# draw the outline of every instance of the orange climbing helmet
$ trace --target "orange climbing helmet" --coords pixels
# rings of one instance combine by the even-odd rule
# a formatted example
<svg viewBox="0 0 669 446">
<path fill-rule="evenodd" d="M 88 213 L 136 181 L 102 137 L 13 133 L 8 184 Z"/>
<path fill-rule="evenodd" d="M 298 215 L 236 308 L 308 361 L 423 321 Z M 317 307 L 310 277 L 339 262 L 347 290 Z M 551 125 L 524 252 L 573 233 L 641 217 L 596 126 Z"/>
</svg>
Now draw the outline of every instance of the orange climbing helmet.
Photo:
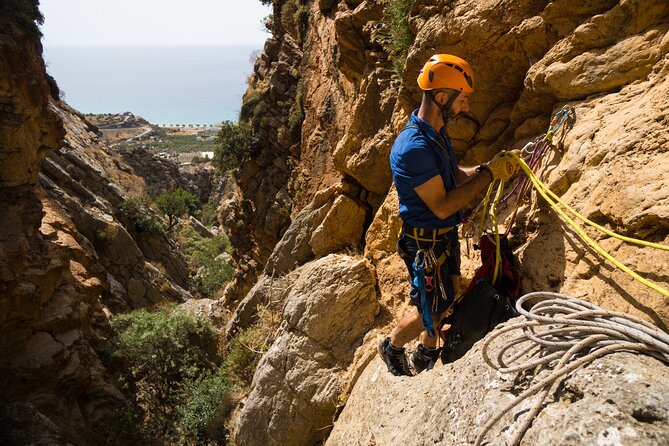
<svg viewBox="0 0 669 446">
<path fill-rule="evenodd" d="M 427 61 L 420 73 L 417 80 L 421 89 L 425 91 L 437 89 L 450 89 L 469 94 L 474 93 L 474 74 L 468 62 L 456 56 L 447 54 L 436 54 Z"/>
</svg>

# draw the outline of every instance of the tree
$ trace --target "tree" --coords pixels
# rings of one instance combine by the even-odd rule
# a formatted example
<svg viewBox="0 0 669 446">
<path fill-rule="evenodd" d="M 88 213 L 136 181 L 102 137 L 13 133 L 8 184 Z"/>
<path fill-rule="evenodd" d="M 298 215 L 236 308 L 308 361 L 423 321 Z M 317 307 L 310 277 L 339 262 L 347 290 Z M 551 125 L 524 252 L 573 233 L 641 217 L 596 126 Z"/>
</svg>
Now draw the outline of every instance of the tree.
<svg viewBox="0 0 669 446">
<path fill-rule="evenodd" d="M 247 123 L 243 123 L 236 124 L 230 121 L 224 121 L 217 137 L 213 163 L 222 171 L 227 171 L 238 167 L 247 157 L 252 155 L 257 144 L 257 140 L 252 131 L 251 127 Z"/>
<path fill-rule="evenodd" d="M 187 213 L 192 215 L 198 210 L 198 201 L 197 197 L 181 188 L 177 188 L 176 190 L 166 193 L 164 193 L 157 197 L 155 203 L 162 213 L 168 216 L 169 222 L 168 230 L 172 228 L 176 223 L 177 219 Z"/>
</svg>

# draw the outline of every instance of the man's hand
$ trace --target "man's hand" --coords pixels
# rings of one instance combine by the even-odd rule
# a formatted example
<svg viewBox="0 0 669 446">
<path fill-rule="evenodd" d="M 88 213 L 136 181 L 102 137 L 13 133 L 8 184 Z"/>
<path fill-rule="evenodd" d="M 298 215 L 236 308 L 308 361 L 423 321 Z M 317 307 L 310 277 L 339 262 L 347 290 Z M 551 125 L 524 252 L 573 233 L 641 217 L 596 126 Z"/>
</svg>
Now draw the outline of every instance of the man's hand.
<svg viewBox="0 0 669 446">
<path fill-rule="evenodd" d="M 503 151 L 497 154 L 491 161 L 486 164 L 493 176 L 493 180 L 507 180 L 514 174 L 518 167 L 518 163 L 516 159 L 512 154 L 520 156 L 520 150 L 514 150 L 512 151 Z"/>
</svg>

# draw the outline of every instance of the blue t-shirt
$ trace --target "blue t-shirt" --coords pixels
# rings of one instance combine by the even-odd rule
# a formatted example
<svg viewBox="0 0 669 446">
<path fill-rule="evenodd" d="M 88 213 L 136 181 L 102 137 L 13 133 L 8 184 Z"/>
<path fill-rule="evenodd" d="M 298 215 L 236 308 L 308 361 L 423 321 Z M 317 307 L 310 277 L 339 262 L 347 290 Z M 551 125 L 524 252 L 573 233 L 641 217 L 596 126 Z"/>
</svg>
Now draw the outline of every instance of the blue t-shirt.
<svg viewBox="0 0 669 446">
<path fill-rule="evenodd" d="M 399 198 L 399 213 L 402 220 L 412 226 L 425 229 L 436 229 L 458 225 L 461 219 L 459 211 L 445 219 L 440 219 L 431 211 L 414 190 L 418 186 L 437 175 L 441 176 L 447 192 L 456 187 L 455 174 L 458 164 L 450 139 L 444 130 L 438 132 L 428 123 L 416 116 L 417 110 L 412 113 L 408 123 L 395 140 L 390 155 L 390 163 L 394 182 Z"/>
</svg>

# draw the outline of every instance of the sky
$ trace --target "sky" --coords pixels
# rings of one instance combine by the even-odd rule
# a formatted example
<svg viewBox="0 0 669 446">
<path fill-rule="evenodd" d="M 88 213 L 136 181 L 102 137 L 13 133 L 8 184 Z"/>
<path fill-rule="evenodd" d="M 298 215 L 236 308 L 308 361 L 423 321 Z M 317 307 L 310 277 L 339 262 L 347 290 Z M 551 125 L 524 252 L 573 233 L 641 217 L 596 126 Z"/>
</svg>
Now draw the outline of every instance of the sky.
<svg viewBox="0 0 669 446">
<path fill-rule="evenodd" d="M 115 46 L 180 45 L 262 45 L 268 37 L 261 20 L 271 12 L 270 7 L 261 4 L 259 0 L 40 0 L 40 9 L 46 19 L 41 29 L 44 35 L 43 42 L 45 46 Z"/>
</svg>

